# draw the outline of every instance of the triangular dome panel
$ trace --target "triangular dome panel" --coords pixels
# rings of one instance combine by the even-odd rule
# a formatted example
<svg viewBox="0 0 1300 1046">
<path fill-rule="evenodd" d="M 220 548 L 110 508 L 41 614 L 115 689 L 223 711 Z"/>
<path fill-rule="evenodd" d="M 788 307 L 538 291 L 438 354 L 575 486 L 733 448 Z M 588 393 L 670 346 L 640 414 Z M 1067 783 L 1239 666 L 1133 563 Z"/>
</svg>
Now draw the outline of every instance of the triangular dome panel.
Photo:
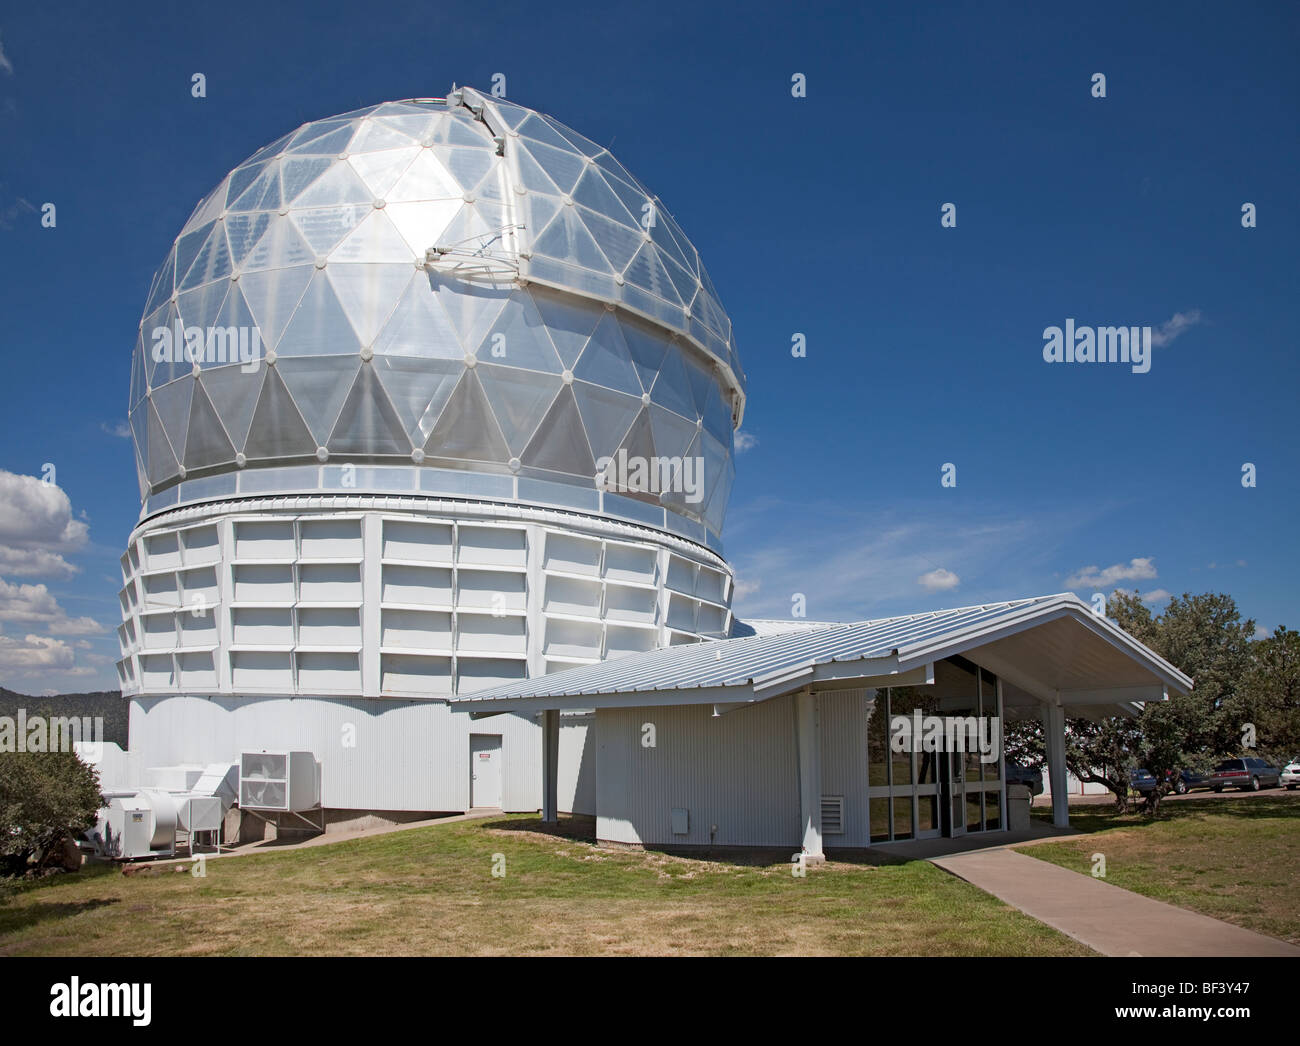
<svg viewBox="0 0 1300 1046">
<path fill-rule="evenodd" d="M 505 366 L 481 364 L 476 370 L 512 455 L 520 455 L 561 387 L 560 378 Z"/>
<path fill-rule="evenodd" d="M 202 386 L 196 382 L 194 386 L 187 427 L 187 436 L 183 458 L 184 465 L 189 470 L 232 462 L 235 458 L 235 449 Z"/>
<path fill-rule="evenodd" d="M 566 386 L 562 389 L 539 426 L 522 458 L 522 465 L 585 477 L 593 477 L 595 473 L 594 461 L 571 387 Z"/>
<path fill-rule="evenodd" d="M 350 203 L 300 210 L 296 208 L 291 213 L 292 221 L 316 257 L 325 256 L 360 224 L 362 220 L 373 212 L 373 204 L 368 203 Z"/>
<path fill-rule="evenodd" d="M 376 355 L 406 356 L 463 361 L 466 352 L 443 308 L 427 274 L 423 272 L 417 272 L 373 345 Z"/>
<path fill-rule="evenodd" d="M 573 371 L 574 377 L 639 398 L 643 390 L 620 326 L 613 313 L 607 312 L 604 318 L 598 323 Z"/>
<path fill-rule="evenodd" d="M 524 290 L 517 290 L 511 294 L 477 348 L 477 357 L 482 362 L 559 375 L 563 368 L 550 339 L 545 332 L 544 323 L 530 295 Z"/>
<path fill-rule="evenodd" d="M 317 446 L 308 427 L 298 411 L 289 393 L 274 367 L 268 367 L 262 389 L 242 451 L 250 461 L 294 457 L 314 454 Z"/>
<path fill-rule="evenodd" d="M 377 374 L 401 420 L 413 445 L 423 448 L 466 368 L 460 360 L 433 359 L 377 355 L 373 362 Z"/>
<path fill-rule="evenodd" d="M 190 404 L 195 379 L 187 376 L 174 381 L 153 391 L 150 397 L 153 408 L 178 460 L 184 456 Z"/>
<path fill-rule="evenodd" d="M 370 346 L 392 314 L 411 279 L 411 264 L 358 264 L 340 263 L 328 265 L 329 279 L 362 345 Z"/>
<path fill-rule="evenodd" d="M 164 427 L 151 401 L 146 401 L 148 435 L 147 470 L 150 484 L 156 486 L 178 474 L 179 466 L 175 454 L 166 435 Z"/>
<path fill-rule="evenodd" d="M 306 289 L 314 270 L 310 265 L 286 269 L 273 269 L 245 274 L 239 282 L 244 299 L 258 326 L 264 346 L 269 349 L 274 348 Z"/>
<path fill-rule="evenodd" d="M 344 401 L 353 386 L 361 364 L 358 357 L 307 356 L 281 359 L 276 364 L 276 369 L 308 426 L 317 445 L 326 446 L 340 413 Z"/>
<path fill-rule="evenodd" d="M 244 372 L 240 366 L 227 366 L 216 369 L 203 371 L 198 379 L 237 450 L 244 445 L 264 381 L 264 373 L 268 368 L 264 367 L 254 372 Z"/>
<path fill-rule="evenodd" d="M 421 149 L 413 156 L 405 169 L 389 188 L 379 195 L 389 203 L 439 200 L 462 199 L 465 190 L 433 153 L 431 149 Z"/>
<path fill-rule="evenodd" d="M 331 454 L 352 455 L 409 455 L 412 447 L 402 422 L 379 381 L 371 364 L 363 363 L 341 411 L 327 446 Z"/>
<path fill-rule="evenodd" d="M 589 337 L 606 311 L 579 298 L 555 293 L 538 287 L 530 289 L 534 303 L 549 335 L 565 367 L 571 369 L 585 346 Z"/>
<path fill-rule="evenodd" d="M 424 448 L 426 456 L 493 462 L 501 462 L 509 457 L 509 451 L 478 378 L 472 369 L 466 369 L 436 424 Z"/>
<path fill-rule="evenodd" d="M 346 315 L 325 272 L 317 269 L 290 322 L 276 344 L 277 354 L 285 357 L 341 354 L 354 356 L 360 353 L 361 344 Z"/>
<path fill-rule="evenodd" d="M 632 397 L 581 381 L 575 381 L 572 387 L 593 455 L 596 459 L 614 454 L 642 408 L 640 397 Z"/>
</svg>

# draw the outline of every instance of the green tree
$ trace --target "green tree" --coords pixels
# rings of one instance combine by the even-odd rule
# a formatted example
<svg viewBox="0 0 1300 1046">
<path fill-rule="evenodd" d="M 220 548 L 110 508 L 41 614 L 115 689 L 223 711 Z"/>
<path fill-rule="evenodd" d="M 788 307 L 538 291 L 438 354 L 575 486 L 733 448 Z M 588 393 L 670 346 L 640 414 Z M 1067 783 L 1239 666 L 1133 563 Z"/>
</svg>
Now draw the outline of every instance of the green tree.
<svg viewBox="0 0 1300 1046">
<path fill-rule="evenodd" d="M 77 835 L 93 825 L 102 803 L 97 772 L 70 752 L 2 752 L 0 756 L 0 867 L 6 874 L 20 874 L 28 868 L 42 866 L 67 835 Z"/>
<path fill-rule="evenodd" d="M 1244 721 L 1255 723 L 1259 748 L 1275 762 L 1290 760 L 1300 754 L 1300 634 L 1280 625 L 1272 636 L 1254 642 L 1251 646 L 1252 662 L 1240 690 L 1237 704 Z"/>
<path fill-rule="evenodd" d="M 1145 799 L 1144 809 L 1155 817 L 1162 798 L 1172 790 L 1172 775 L 1186 765 L 1240 750 L 1243 723 L 1240 688 L 1252 662 L 1253 619 L 1242 620 L 1233 597 L 1222 593 L 1188 594 L 1172 598 L 1162 614 L 1153 618 L 1136 594 L 1116 592 L 1109 603 L 1122 627 L 1193 679 L 1195 688 L 1188 695 L 1171 695 L 1167 701 L 1147 703 L 1140 719 L 1141 739 L 1138 750 L 1140 763 L 1157 777 L 1157 786 Z"/>
</svg>

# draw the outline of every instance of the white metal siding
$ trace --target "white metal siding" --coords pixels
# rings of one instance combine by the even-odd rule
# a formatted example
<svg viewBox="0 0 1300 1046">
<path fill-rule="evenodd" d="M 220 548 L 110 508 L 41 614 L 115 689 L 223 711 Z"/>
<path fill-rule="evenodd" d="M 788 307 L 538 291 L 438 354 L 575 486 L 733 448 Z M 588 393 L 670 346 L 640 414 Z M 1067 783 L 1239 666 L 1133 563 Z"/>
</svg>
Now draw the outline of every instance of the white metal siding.
<svg viewBox="0 0 1300 1046">
<path fill-rule="evenodd" d="M 599 774 L 597 780 L 597 834 L 600 839 L 630 843 L 770 846 L 797 844 L 799 837 L 799 806 L 793 700 L 784 696 L 714 718 L 709 706 L 597 710 L 596 719 Z M 673 835 L 670 812 L 676 807 L 689 809 L 689 833 Z M 656 747 L 641 746 L 645 723 L 655 724 Z"/>
<path fill-rule="evenodd" d="M 589 815 L 596 814 L 596 753 L 594 712 L 587 714 L 561 717 L 558 768 L 558 807 L 560 811 Z"/>
<path fill-rule="evenodd" d="M 825 839 L 823 844 L 835 847 L 865 847 L 869 845 L 867 794 L 867 728 L 869 716 L 865 689 L 850 689 L 818 694 L 822 775 L 822 794 L 843 796 L 843 833 Z"/>
</svg>

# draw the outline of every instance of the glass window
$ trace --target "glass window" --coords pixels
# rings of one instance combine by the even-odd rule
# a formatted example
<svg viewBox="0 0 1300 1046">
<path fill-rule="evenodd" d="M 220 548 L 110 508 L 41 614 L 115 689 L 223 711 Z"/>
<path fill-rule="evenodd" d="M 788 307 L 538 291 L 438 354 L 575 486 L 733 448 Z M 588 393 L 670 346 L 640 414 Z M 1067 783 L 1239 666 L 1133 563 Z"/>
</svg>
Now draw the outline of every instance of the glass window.
<svg viewBox="0 0 1300 1046">
<path fill-rule="evenodd" d="M 889 842 L 891 822 L 890 801 L 887 797 L 871 798 L 869 802 L 870 836 L 871 842 Z"/>
<path fill-rule="evenodd" d="M 996 831 L 1001 829 L 1000 806 L 1000 791 L 985 791 L 984 798 L 985 829 L 989 831 Z"/>
<path fill-rule="evenodd" d="M 917 811 L 916 832 L 921 833 L 935 830 L 940 827 L 939 818 L 938 798 L 934 796 L 920 796 L 917 800 Z"/>
<path fill-rule="evenodd" d="M 944 757 L 942 753 L 935 753 L 923 752 L 917 754 L 917 784 L 922 785 L 932 785 L 938 783 L 938 768 L 939 760 Z"/>
<path fill-rule="evenodd" d="M 968 791 L 966 795 L 966 826 L 968 832 L 978 832 L 983 830 L 981 814 L 981 792 Z"/>
<path fill-rule="evenodd" d="M 893 838 L 897 840 L 912 839 L 912 818 L 911 799 L 906 796 L 895 796 L 893 803 L 894 818 L 893 823 Z"/>
<path fill-rule="evenodd" d="M 871 717 L 868 724 L 868 785 L 882 787 L 888 785 L 888 720 L 889 690 L 883 689 L 878 691 Z M 875 822 L 874 815 L 872 819 L 874 826 Z"/>
<path fill-rule="evenodd" d="M 911 770 L 913 754 L 909 751 L 897 752 L 891 749 L 891 782 L 896 794 L 900 788 L 904 789 L 909 788 L 912 782 L 911 777 Z"/>
<path fill-rule="evenodd" d="M 966 741 L 969 749 L 965 754 L 965 774 L 967 782 L 978 785 L 981 780 L 984 766 L 981 762 L 977 742 L 968 735 Z M 996 767 L 991 769 L 996 774 Z"/>
</svg>

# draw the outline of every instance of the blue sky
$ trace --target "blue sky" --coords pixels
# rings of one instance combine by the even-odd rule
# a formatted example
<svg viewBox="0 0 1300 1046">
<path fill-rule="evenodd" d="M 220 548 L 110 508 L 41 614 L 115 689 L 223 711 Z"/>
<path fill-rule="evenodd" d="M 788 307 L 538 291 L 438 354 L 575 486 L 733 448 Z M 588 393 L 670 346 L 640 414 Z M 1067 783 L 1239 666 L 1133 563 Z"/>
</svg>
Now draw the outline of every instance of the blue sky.
<svg viewBox="0 0 1300 1046">
<path fill-rule="evenodd" d="M 700 249 L 732 318 L 750 386 L 745 441 L 725 536 L 742 616 L 786 616 L 802 592 L 810 619 L 863 618 L 1067 590 L 1228 591 L 1262 627 L 1298 626 L 1296 331 L 1300 85 L 1300 14 L 1293 4 L 924 5 L 757 4 L 547 5 L 180 4 L 131 17 L 95 4 L 0 13 L 0 297 L 7 341 L 0 490 L 0 684 L 29 691 L 111 687 L 119 555 L 140 508 L 125 419 L 131 345 L 152 275 L 195 203 L 243 158 L 300 123 L 387 99 L 441 95 L 455 82 L 487 88 L 502 72 L 510 99 L 547 112 L 607 146 L 665 202 Z M 1081 325 L 1151 325 L 1159 342 L 1149 374 L 1115 364 L 1045 364 L 1042 330 L 1070 319 Z M 57 228 L 41 229 L 39 207 L 56 203 Z M 206 74 L 208 97 L 190 97 L 192 73 Z M 807 335 L 807 358 L 790 356 L 793 333 Z M 957 487 L 939 485 L 944 462 L 957 465 Z M 1241 486 L 1243 462 L 1258 467 L 1257 487 Z M 1256 204 L 1257 228 L 1241 227 L 1244 202 Z M 957 227 L 940 226 L 944 202 L 956 204 Z M 791 97 L 793 74 L 807 76 L 807 98 Z M 1091 96 L 1093 73 L 1106 74 L 1106 98 Z M 30 484 L 52 462 L 55 487 Z"/>
</svg>

